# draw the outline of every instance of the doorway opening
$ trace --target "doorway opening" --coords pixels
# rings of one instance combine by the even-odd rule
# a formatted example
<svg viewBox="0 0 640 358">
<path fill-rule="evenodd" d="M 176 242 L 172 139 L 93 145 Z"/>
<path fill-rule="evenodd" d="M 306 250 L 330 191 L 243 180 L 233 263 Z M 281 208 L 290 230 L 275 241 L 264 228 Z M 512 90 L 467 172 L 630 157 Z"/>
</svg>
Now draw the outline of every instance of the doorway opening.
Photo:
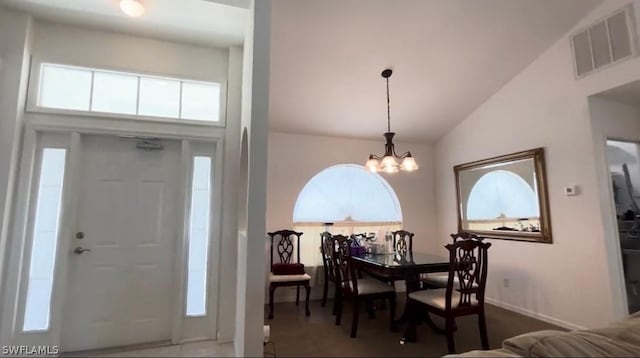
<svg viewBox="0 0 640 358">
<path fill-rule="evenodd" d="M 18 209 L 16 235 L 23 238 L 23 244 L 12 247 L 10 267 L 16 287 L 8 299 L 17 307 L 11 319 L 13 335 L 6 338 L 27 345 L 54 339 L 62 353 L 151 344 L 215 339 L 217 316 L 217 283 L 220 219 L 220 191 L 221 159 L 217 154 L 221 149 L 221 141 L 214 139 L 182 139 L 147 136 L 29 130 L 26 137 L 24 167 L 34 169 L 22 171 L 20 195 L 26 198 Z"/>
<path fill-rule="evenodd" d="M 639 205 L 640 201 L 640 142 L 635 142 L 607 139 L 607 159 L 612 185 L 612 192 L 614 200 L 617 227 L 620 243 L 620 247 L 629 314 L 640 310 L 640 209 Z"/>
<path fill-rule="evenodd" d="M 640 235 L 640 80 L 615 87 L 588 97 L 589 111 L 595 150 L 595 156 L 603 230 L 604 248 L 607 254 L 611 287 L 612 312 L 617 319 L 622 319 L 640 309 Z"/>
</svg>

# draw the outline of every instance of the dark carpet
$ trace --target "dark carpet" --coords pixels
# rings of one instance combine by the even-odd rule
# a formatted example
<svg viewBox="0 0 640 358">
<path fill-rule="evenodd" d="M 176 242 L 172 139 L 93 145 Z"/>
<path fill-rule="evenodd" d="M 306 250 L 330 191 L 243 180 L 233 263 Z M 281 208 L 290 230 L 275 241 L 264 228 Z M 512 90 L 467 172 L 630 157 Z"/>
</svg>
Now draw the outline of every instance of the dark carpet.
<svg viewBox="0 0 640 358">
<path fill-rule="evenodd" d="M 352 317 L 350 304 L 346 302 L 341 326 L 334 325 L 335 317 L 331 313 L 332 301 L 327 302 L 326 307 L 322 308 L 319 301 L 311 301 L 311 317 L 305 317 L 303 301 L 298 307 L 293 303 L 275 303 L 275 317 L 271 320 L 265 319 L 265 324 L 271 325 L 271 336 L 278 357 L 304 356 L 317 357 L 340 356 L 393 357 L 437 357 L 447 354 L 446 337 L 433 331 L 426 324 L 418 325 L 418 342 L 400 344 L 405 326 L 400 327 L 400 332 L 394 333 L 389 330 L 389 310 L 376 309 L 376 319 L 370 319 L 365 310 L 361 311 L 357 338 L 349 338 Z M 486 304 L 487 327 L 491 349 L 500 348 L 504 339 L 524 333 L 547 329 L 563 329 L 556 326 L 491 305 Z M 481 348 L 477 319 L 477 315 L 458 318 L 456 321 L 458 328 L 454 336 L 457 353 Z M 265 356 L 270 356 L 274 349 L 272 344 L 265 346 Z M 405 305 L 400 301 L 396 313 L 396 318 L 400 315 Z M 433 320 L 443 328 L 443 322 L 437 316 L 433 316 Z"/>
</svg>

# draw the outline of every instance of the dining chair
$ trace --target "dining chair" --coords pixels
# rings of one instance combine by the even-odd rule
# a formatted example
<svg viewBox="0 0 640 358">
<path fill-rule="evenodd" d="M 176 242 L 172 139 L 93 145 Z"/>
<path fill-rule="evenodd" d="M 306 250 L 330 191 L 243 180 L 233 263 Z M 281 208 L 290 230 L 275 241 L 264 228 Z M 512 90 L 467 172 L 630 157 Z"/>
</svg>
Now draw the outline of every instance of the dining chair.
<svg viewBox="0 0 640 358">
<path fill-rule="evenodd" d="M 300 238 L 304 233 L 290 230 L 280 230 L 273 232 L 269 232 L 270 242 L 270 257 L 271 271 L 269 275 L 269 311 L 268 318 L 273 320 L 274 312 L 274 304 L 273 299 L 276 288 L 281 287 L 296 287 L 296 305 L 299 305 L 300 287 L 302 286 L 306 289 L 305 310 L 306 316 L 310 316 L 309 304 L 310 292 L 310 282 L 311 276 L 304 272 L 304 266 L 300 262 Z M 274 246 L 278 255 L 278 262 L 274 262 Z M 294 247 L 296 253 L 294 262 Z"/>
<path fill-rule="evenodd" d="M 356 234 L 352 234 L 349 236 L 353 239 L 358 240 L 358 243 L 361 244 L 368 239 L 367 233 L 358 233 Z"/>
<path fill-rule="evenodd" d="M 424 318 L 430 325 L 434 326 L 428 315 L 432 313 L 445 318 L 445 331 L 449 353 L 455 353 L 455 345 L 453 337 L 456 317 L 477 314 L 482 348 L 489 349 L 484 307 L 485 291 L 487 276 L 488 250 L 491 245 L 480 240 L 460 240 L 445 246 L 449 252 L 449 270 L 446 288 L 415 291 L 409 294 L 407 303 L 410 314 L 405 337 L 408 341 L 416 341 L 416 325 Z M 454 276 L 460 280 L 458 286 L 454 281 Z"/>
<path fill-rule="evenodd" d="M 373 300 L 378 299 L 389 299 L 390 323 L 390 328 L 394 331 L 394 326 L 396 302 L 396 297 L 395 288 L 375 279 L 369 278 L 359 279 L 355 267 L 351 258 L 351 251 L 352 239 L 342 235 L 335 235 L 331 238 L 336 242 L 337 249 L 334 253 L 333 260 L 336 271 L 336 325 L 340 325 L 342 317 L 344 300 L 349 297 L 353 302 L 353 313 L 350 337 L 355 338 L 357 333 L 360 308 L 360 302 L 364 301 L 371 305 Z"/>
<path fill-rule="evenodd" d="M 446 288 L 448 280 L 448 273 L 435 273 L 433 274 L 428 274 L 423 278 L 421 279 L 423 287 L 428 288 Z M 467 240 L 472 239 L 481 241 L 485 238 L 472 233 L 466 232 L 451 233 L 450 235 L 453 240 L 453 244 L 459 240 Z M 457 277 L 453 277 L 456 284 L 459 284 Z"/>
<path fill-rule="evenodd" d="M 400 230 L 392 232 L 393 242 L 393 248 L 395 252 L 402 255 L 406 255 L 408 252 L 412 252 L 412 244 L 414 233 L 404 230 Z"/>
<path fill-rule="evenodd" d="M 400 230 L 391 232 L 392 238 L 392 242 L 394 253 L 401 256 L 406 256 L 412 252 L 412 244 L 414 233 L 404 230 Z M 376 274 L 372 275 L 376 278 L 394 286 L 395 286 L 395 281 L 402 281 L 407 278 L 401 275 L 391 276 L 383 276 Z"/>
<path fill-rule="evenodd" d="M 321 306 L 325 308 L 328 294 L 329 282 L 336 283 L 334 264 L 333 263 L 333 255 L 336 250 L 335 243 L 330 232 L 324 232 L 320 234 L 321 240 L 321 253 L 323 262 L 324 276 L 323 294 L 322 295 Z M 335 316 L 336 310 L 336 304 L 334 299 L 333 310 L 332 312 Z"/>
</svg>

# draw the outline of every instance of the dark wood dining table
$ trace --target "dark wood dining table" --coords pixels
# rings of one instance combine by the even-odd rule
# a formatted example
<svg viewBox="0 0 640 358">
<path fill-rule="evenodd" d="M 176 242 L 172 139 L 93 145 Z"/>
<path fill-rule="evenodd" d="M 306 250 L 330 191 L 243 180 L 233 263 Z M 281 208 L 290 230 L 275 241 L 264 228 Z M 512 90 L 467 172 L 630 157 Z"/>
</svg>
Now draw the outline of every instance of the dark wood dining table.
<svg viewBox="0 0 640 358">
<path fill-rule="evenodd" d="M 409 252 L 404 255 L 398 253 L 384 254 L 366 254 L 359 256 L 352 256 L 352 263 L 359 269 L 365 272 L 368 272 L 376 276 L 391 277 L 398 279 L 404 279 L 406 283 L 406 295 L 420 288 L 420 274 L 428 273 L 445 272 L 449 272 L 449 258 L 443 255 Z M 406 305 L 402 315 L 395 323 L 399 324 L 405 323 L 408 317 Z"/>
</svg>

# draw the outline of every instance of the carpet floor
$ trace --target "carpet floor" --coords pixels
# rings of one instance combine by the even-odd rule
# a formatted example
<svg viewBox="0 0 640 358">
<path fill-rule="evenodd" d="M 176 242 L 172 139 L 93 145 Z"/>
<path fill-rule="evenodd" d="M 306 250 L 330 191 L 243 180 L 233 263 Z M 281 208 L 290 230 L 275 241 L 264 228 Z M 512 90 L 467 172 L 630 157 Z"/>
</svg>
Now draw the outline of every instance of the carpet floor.
<svg viewBox="0 0 640 358">
<path fill-rule="evenodd" d="M 274 319 L 268 320 L 265 312 L 265 324 L 271 325 L 271 340 L 275 345 L 268 344 L 265 348 L 265 356 L 270 356 L 274 349 L 278 357 L 294 356 L 299 357 L 359 356 L 374 357 L 433 357 L 447 354 L 446 337 L 433 331 L 425 324 L 419 325 L 417 330 L 418 342 L 401 344 L 404 328 L 400 326 L 400 332 L 394 333 L 389 330 L 389 310 L 376 310 L 376 319 L 370 319 L 364 308 L 360 315 L 357 338 L 349 338 L 352 317 L 350 304 L 346 303 L 341 326 L 335 326 L 335 317 L 331 313 L 332 301 L 327 302 L 326 307 L 321 307 L 319 300 L 310 302 L 311 316 L 305 318 L 303 301 L 298 307 L 293 303 L 275 303 Z M 510 311 L 494 306 L 486 304 L 486 321 L 491 349 L 500 348 L 504 339 L 528 332 L 549 329 L 564 330 L 559 327 Z M 458 328 L 454 336 L 457 353 L 481 348 L 477 319 L 477 315 L 456 319 Z M 399 302 L 395 317 L 400 315 L 404 307 L 404 302 Z M 433 315 L 434 322 L 443 328 L 442 320 Z"/>
</svg>

